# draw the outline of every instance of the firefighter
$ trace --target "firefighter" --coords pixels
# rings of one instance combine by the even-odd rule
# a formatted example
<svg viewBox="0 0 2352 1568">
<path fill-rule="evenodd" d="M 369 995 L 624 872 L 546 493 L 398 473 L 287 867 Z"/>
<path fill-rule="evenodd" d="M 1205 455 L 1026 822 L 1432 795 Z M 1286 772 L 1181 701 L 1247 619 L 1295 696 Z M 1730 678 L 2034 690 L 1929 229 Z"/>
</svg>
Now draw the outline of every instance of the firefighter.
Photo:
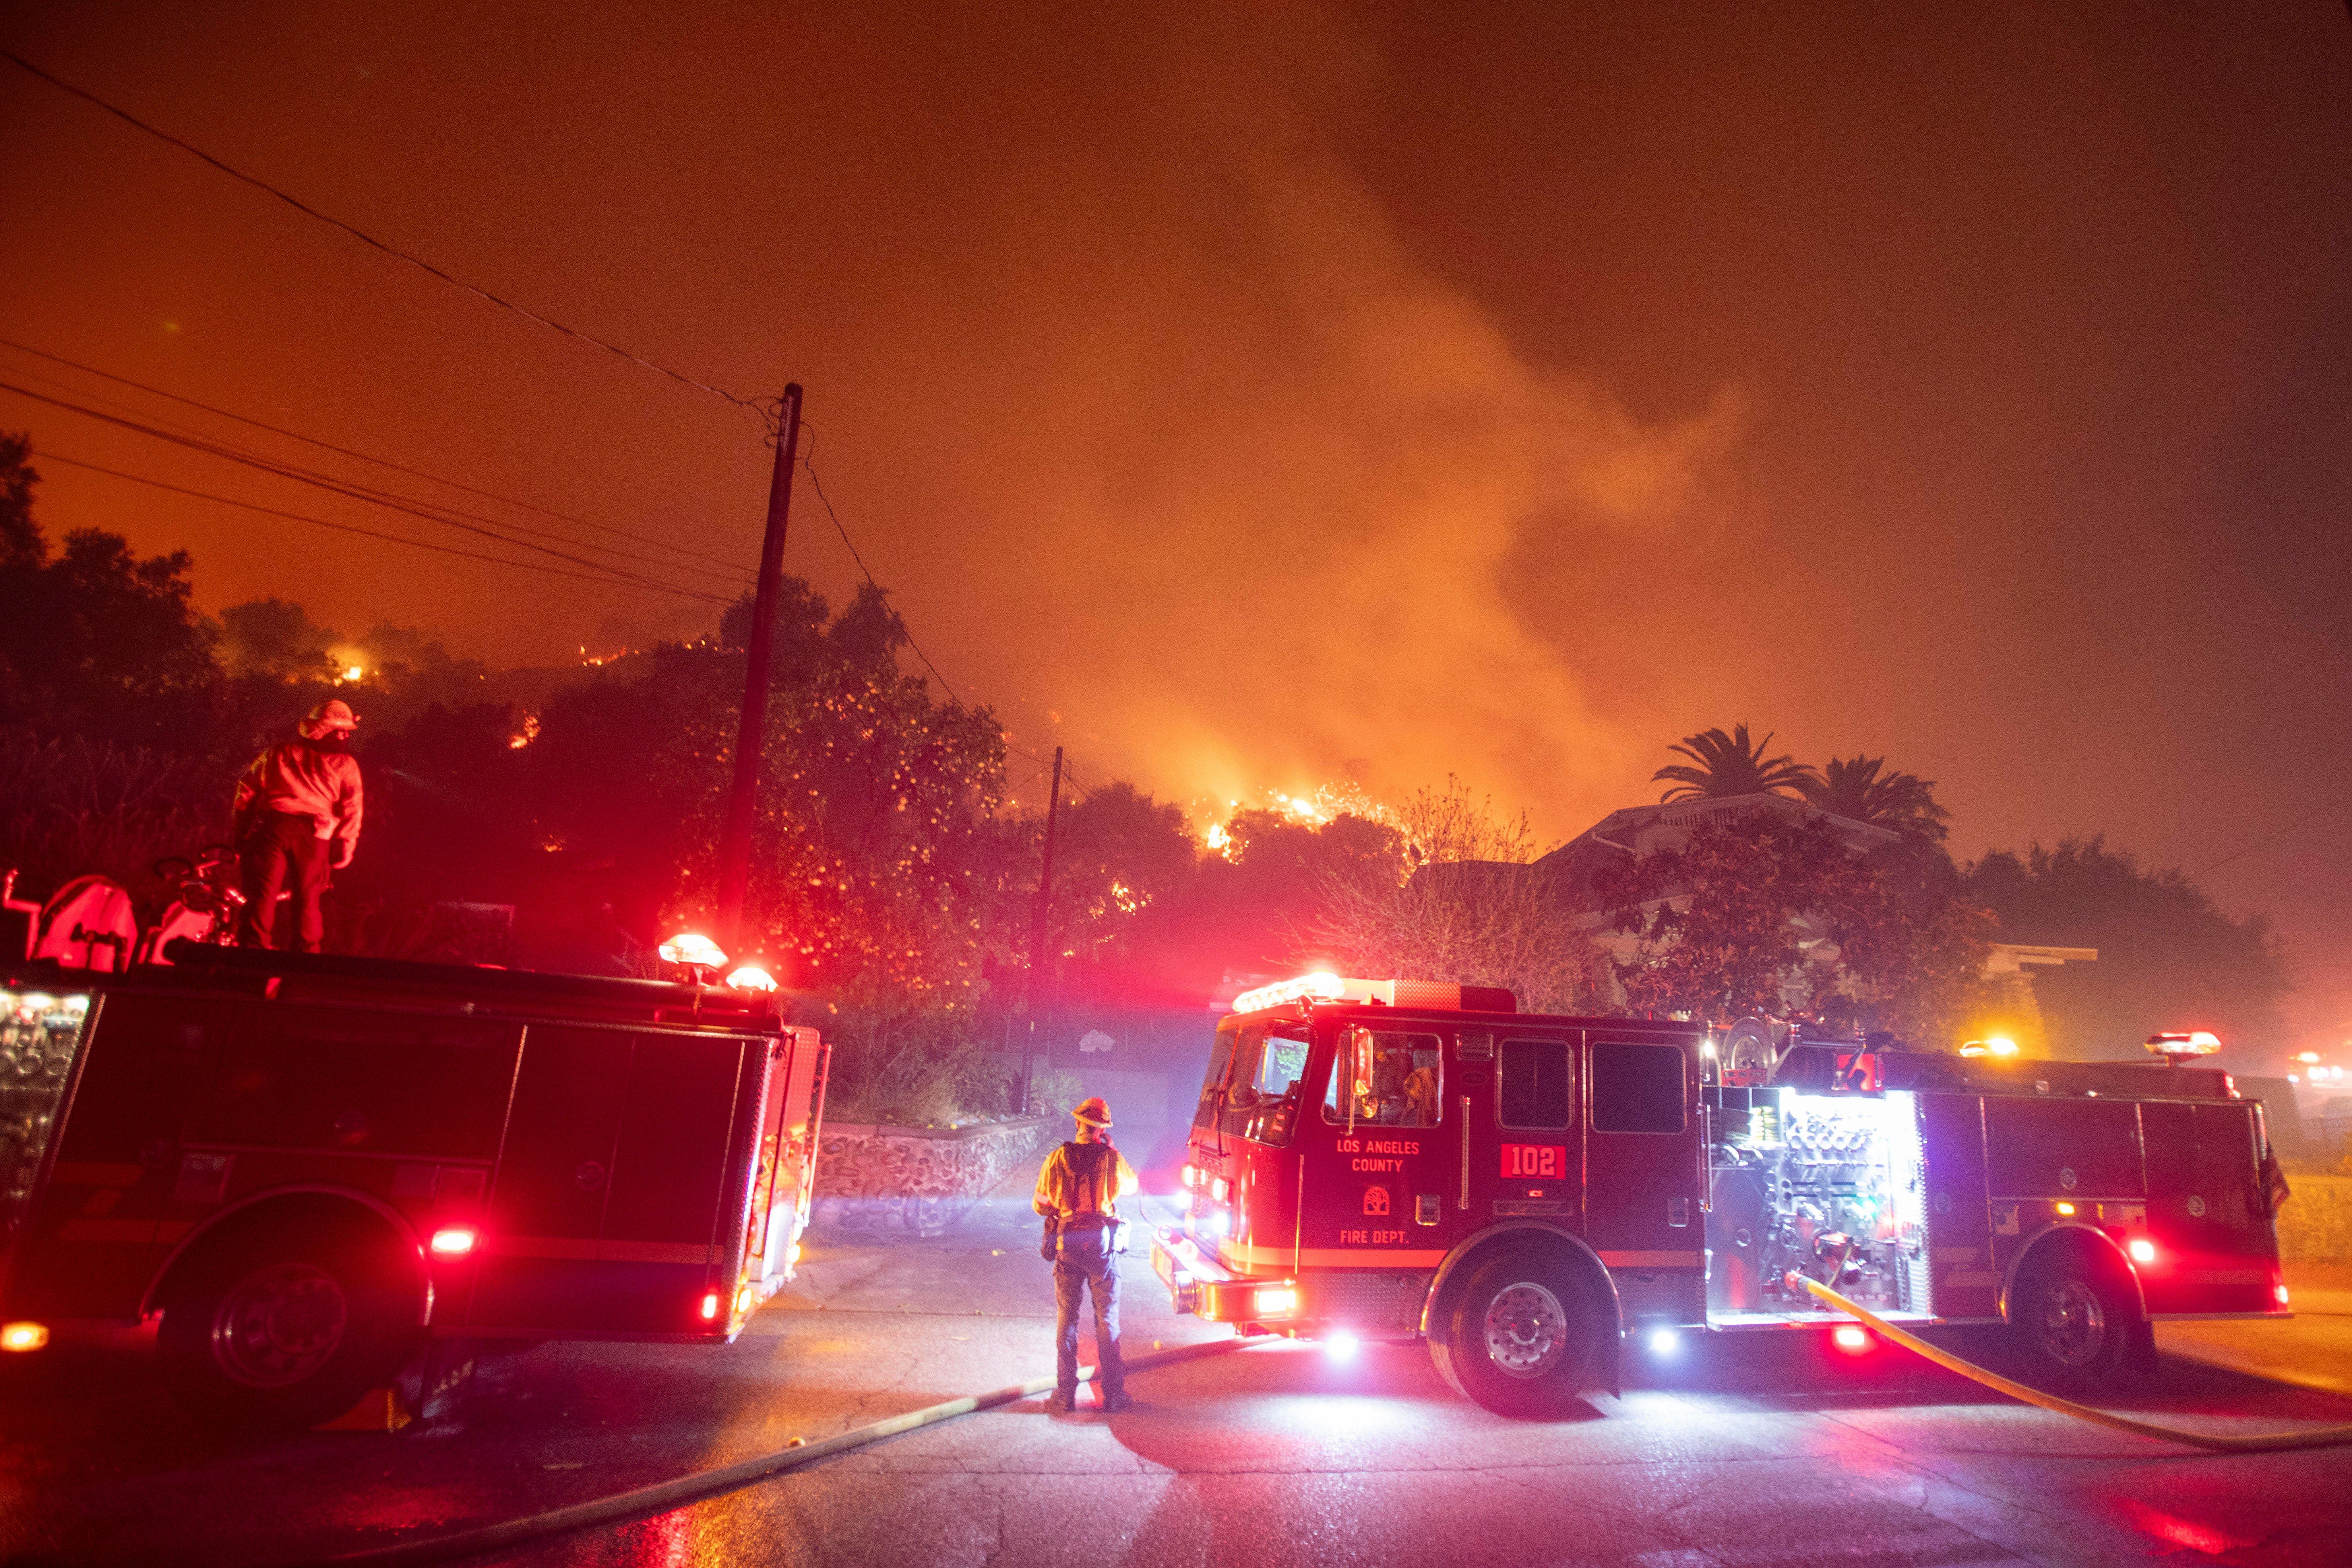
<svg viewBox="0 0 2352 1568">
<path fill-rule="evenodd" d="M 1075 1106 L 1076 1137 L 1049 1155 L 1039 1175 L 1033 1207 L 1045 1219 L 1045 1255 L 1053 1259 L 1057 1315 L 1057 1388 L 1045 1404 L 1050 1412 L 1068 1412 L 1076 1406 L 1078 1314 L 1083 1294 L 1092 1291 L 1102 1409 L 1113 1413 L 1128 1408 L 1118 1337 L 1117 1252 L 1119 1248 L 1116 1199 L 1139 1187 L 1135 1173 L 1106 1135 L 1112 1123 L 1105 1100 L 1092 1096 Z"/>
<path fill-rule="evenodd" d="M 1423 1127 L 1435 1126 L 1439 1123 L 1440 1097 L 1435 1052 L 1414 1052 L 1414 1067 L 1406 1078 L 1404 1085 L 1404 1125 Z"/>
<path fill-rule="evenodd" d="M 347 703 L 336 698 L 319 705 L 299 723 L 296 738 L 272 746 L 257 758 L 236 782 L 233 808 L 233 839 L 239 852 L 245 904 L 239 918 L 240 946 L 272 947 L 278 899 L 281 890 L 290 893 L 297 925 L 296 946 L 300 952 L 318 952 L 324 928 L 320 903 L 330 871 L 348 867 L 354 852 L 363 814 L 361 769 L 348 745 L 358 720 Z"/>
</svg>

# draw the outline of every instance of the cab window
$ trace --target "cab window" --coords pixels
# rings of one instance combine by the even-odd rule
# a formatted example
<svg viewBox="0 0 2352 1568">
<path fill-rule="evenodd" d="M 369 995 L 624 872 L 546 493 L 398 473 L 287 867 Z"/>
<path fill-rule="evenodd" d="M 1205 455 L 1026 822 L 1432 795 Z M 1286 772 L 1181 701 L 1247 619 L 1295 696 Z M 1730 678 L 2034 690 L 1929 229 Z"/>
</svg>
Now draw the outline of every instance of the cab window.
<svg viewBox="0 0 2352 1568">
<path fill-rule="evenodd" d="M 1241 1031 L 1234 1050 L 1230 1088 L 1225 1092 L 1223 1112 L 1223 1131 L 1257 1142 L 1281 1146 L 1290 1139 L 1309 1049 L 1307 1025 L 1303 1022 L 1249 1025 Z"/>
<path fill-rule="evenodd" d="M 1681 1048 L 1675 1045 L 1603 1041 L 1593 1044 L 1591 1053 L 1591 1124 L 1595 1132 L 1678 1133 L 1685 1127 L 1686 1108 L 1686 1060 Z"/>
<path fill-rule="evenodd" d="M 1324 1120 L 1337 1125 L 1419 1127 L 1437 1126 L 1443 1114 L 1442 1043 L 1436 1035 L 1383 1031 L 1354 1027 L 1342 1032 L 1324 1101 Z"/>
<path fill-rule="evenodd" d="M 1497 1046 L 1497 1121 L 1504 1128 L 1560 1130 L 1571 1124 L 1573 1102 L 1572 1055 L 1569 1040 L 1542 1039 L 1506 1039 Z"/>
</svg>

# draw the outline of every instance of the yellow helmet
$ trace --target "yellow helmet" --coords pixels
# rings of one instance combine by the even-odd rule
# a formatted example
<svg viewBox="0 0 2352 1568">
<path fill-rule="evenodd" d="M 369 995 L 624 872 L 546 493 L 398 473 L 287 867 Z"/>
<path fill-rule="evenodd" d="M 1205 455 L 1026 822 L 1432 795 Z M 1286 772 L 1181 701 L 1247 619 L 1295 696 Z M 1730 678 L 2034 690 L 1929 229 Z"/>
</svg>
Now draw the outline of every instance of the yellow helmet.
<svg viewBox="0 0 2352 1568">
<path fill-rule="evenodd" d="M 1074 1117 L 1079 1122 L 1097 1127 L 1107 1128 L 1112 1125 L 1111 1116 L 1106 1103 L 1100 1096 L 1090 1097 L 1076 1105 L 1073 1110 Z"/>
</svg>

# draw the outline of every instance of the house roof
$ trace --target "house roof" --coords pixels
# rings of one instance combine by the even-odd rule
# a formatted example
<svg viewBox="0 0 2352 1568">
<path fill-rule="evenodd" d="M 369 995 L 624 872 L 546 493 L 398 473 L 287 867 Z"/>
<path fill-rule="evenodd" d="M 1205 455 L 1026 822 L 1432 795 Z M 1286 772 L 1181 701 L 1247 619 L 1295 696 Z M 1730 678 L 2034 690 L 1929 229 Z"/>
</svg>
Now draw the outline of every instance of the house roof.
<svg viewBox="0 0 2352 1568">
<path fill-rule="evenodd" d="M 1733 796 L 1683 800 L 1621 808 L 1535 863 L 1578 892 L 1589 892 L 1601 867 L 1626 854 L 1685 848 L 1695 828 L 1765 812 L 1796 821 L 1822 820 L 1837 829 L 1850 852 L 1863 857 L 1902 841 L 1902 835 L 1895 831 L 1824 811 L 1802 800 L 1768 792 Z"/>
</svg>

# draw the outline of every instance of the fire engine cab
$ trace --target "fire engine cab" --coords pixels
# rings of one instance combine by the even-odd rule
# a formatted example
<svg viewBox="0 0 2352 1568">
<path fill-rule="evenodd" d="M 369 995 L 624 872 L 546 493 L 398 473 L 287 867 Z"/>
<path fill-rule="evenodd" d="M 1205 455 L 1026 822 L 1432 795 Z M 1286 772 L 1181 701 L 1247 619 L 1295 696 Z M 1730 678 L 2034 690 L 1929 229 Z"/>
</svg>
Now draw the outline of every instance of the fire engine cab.
<svg viewBox="0 0 2352 1568">
<path fill-rule="evenodd" d="M 261 952 L 176 942 L 171 965 L 106 975 L 28 963 L 0 972 L 0 1346 L 19 1351 L 110 1323 L 151 1328 L 167 1385 L 193 1410 L 233 1424 L 300 1426 L 329 1418 L 393 1378 L 432 1339 L 728 1341 L 791 1272 L 809 1205 L 827 1060 L 815 1030 L 784 1026 L 767 995 L 700 985 Z"/>
<path fill-rule="evenodd" d="M 2154 1356 L 2149 1324 L 2161 1318 L 2284 1315 L 2262 1106 L 2238 1098 L 2225 1072 L 2180 1064 L 2211 1037 L 2159 1037 L 2147 1061 L 2090 1063 L 1922 1052 L 1752 1028 L 1734 1043 L 1698 1023 L 1517 1014 L 1508 991 L 1319 975 L 1245 994 L 1218 1028 L 1189 1141 L 1181 1223 L 1156 1239 L 1153 1265 L 1181 1310 L 1256 1332 L 1427 1341 L 1440 1372 L 1464 1396 L 1506 1415 L 1555 1413 L 1590 1385 L 1619 1389 L 1619 1348 L 1629 1336 L 1826 1328 L 1853 1321 L 1824 1310 L 1801 1281 L 1818 1280 L 1894 1323 L 2007 1323 L 2035 1375 L 2059 1385 L 2093 1386 Z"/>
</svg>

